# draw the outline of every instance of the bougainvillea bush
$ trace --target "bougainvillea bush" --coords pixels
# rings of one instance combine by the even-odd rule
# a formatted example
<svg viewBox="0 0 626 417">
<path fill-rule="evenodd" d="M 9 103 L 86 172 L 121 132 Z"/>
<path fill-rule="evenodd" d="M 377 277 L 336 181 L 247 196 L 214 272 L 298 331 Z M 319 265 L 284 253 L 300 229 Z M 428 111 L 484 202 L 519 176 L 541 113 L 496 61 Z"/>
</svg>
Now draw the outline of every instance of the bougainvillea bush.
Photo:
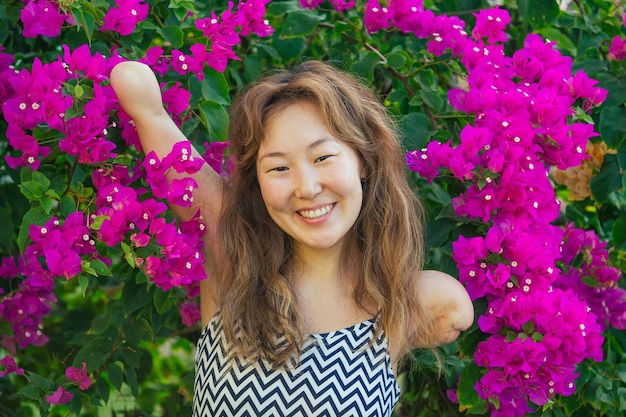
<svg viewBox="0 0 626 417">
<path fill-rule="evenodd" d="M 179 144 L 164 160 L 142 152 L 132 120 L 120 109 L 107 79 L 115 63 L 136 59 L 149 65 L 160 79 L 166 110 L 216 171 L 229 176 L 227 124 L 230 99 L 247 84 L 273 69 L 289 67 L 307 58 L 328 60 L 370 83 L 398 122 L 406 148 L 407 174 L 428 210 L 428 267 L 447 271 L 464 283 L 476 306 L 476 323 L 454 343 L 441 348 L 437 359 L 431 352 L 415 352 L 417 364 L 398 370 L 403 392 L 397 416 L 433 416 L 472 415 L 621 416 L 626 410 L 626 298 L 622 276 L 626 268 L 626 45 L 625 10 L 619 1 L 445 1 L 425 0 L 196 2 L 181 0 L 9 0 L 0 4 L 0 129 L 0 216 L 0 416 L 190 415 L 193 382 L 193 349 L 199 333 L 198 282 L 211 274 L 203 269 L 201 221 L 177 222 L 166 204 L 190 205 L 197 183 L 184 177 L 167 184 L 165 171 L 193 173 L 203 162 L 192 157 L 188 145 Z"/>
</svg>

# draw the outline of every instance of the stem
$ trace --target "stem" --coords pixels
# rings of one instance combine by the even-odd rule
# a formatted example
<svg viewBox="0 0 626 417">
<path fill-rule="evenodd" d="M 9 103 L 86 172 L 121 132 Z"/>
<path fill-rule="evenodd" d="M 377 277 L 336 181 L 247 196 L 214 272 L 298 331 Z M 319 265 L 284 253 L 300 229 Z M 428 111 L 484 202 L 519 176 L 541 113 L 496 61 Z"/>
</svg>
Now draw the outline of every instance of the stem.
<svg viewBox="0 0 626 417">
<path fill-rule="evenodd" d="M 77 166 L 77 161 L 75 161 L 70 168 L 68 176 L 68 184 L 66 188 L 62 194 L 61 197 L 62 198 L 67 195 L 71 187 L 71 182 Z"/>
</svg>

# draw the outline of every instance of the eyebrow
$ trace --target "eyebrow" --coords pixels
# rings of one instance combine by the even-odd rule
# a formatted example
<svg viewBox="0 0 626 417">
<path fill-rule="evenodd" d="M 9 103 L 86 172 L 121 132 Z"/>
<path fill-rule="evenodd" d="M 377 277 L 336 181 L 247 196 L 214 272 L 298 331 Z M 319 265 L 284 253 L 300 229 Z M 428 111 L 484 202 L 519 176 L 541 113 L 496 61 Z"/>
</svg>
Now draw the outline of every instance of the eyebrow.
<svg viewBox="0 0 626 417">
<path fill-rule="evenodd" d="M 330 138 L 322 138 L 313 142 L 307 146 L 307 149 L 311 150 L 324 143 L 329 142 L 335 142 L 335 140 Z M 279 151 L 275 151 L 273 152 L 269 152 L 262 155 L 259 159 L 259 161 L 260 161 L 266 158 L 279 157 L 283 157 L 287 154 L 284 152 Z"/>
</svg>

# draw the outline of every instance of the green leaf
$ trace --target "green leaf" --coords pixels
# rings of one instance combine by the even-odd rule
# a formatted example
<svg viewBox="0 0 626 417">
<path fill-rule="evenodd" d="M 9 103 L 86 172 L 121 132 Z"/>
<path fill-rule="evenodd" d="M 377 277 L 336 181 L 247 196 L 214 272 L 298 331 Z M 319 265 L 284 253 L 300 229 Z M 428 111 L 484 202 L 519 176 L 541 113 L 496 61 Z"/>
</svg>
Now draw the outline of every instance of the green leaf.
<svg viewBox="0 0 626 417">
<path fill-rule="evenodd" d="M 486 339 L 487 335 L 483 333 L 477 329 L 476 329 L 464 334 L 459 340 L 459 348 L 461 352 L 468 356 L 473 356 L 474 353 L 478 344 Z"/>
<path fill-rule="evenodd" d="M 532 26 L 536 29 L 542 28 L 552 23 L 559 13 L 559 8 L 556 0 L 519 0 L 518 3 L 520 13 L 523 19 L 531 23 Z"/>
<path fill-rule="evenodd" d="M 302 9 L 298 2 L 292 1 L 272 1 L 267 6 L 267 11 L 266 15 L 269 17 L 281 17 L 286 14 L 292 12 L 301 11 Z"/>
<path fill-rule="evenodd" d="M 122 300 L 125 317 L 127 317 L 134 312 L 144 307 L 150 303 L 152 299 L 152 293 L 148 289 L 147 284 L 136 284 L 131 281 L 126 281 L 122 290 Z"/>
<path fill-rule="evenodd" d="M 535 329 L 535 325 L 534 321 L 530 320 L 529 321 L 522 325 L 522 328 L 526 334 L 532 334 L 533 333 Z"/>
<path fill-rule="evenodd" d="M 37 201 L 43 197 L 45 191 L 40 183 L 35 181 L 25 181 L 18 185 L 19 188 L 23 195 L 30 201 Z"/>
<path fill-rule="evenodd" d="M 159 314 L 163 314 L 170 310 L 175 304 L 170 295 L 170 293 L 159 289 L 154 291 L 153 304 L 156 310 Z"/>
<path fill-rule="evenodd" d="M 396 69 L 400 69 L 406 64 L 407 60 L 405 53 L 399 52 L 394 52 L 386 56 L 387 62 L 390 67 Z"/>
<path fill-rule="evenodd" d="M 95 382 L 97 392 L 105 403 L 107 403 L 109 399 L 110 393 L 110 388 L 109 384 L 105 380 L 101 378 L 97 378 Z M 81 407 L 83 406 L 79 402 L 78 407 L 78 412 L 76 412 L 76 415 L 78 415 Z"/>
<path fill-rule="evenodd" d="M 88 12 L 83 11 L 82 7 L 86 7 L 81 4 L 81 9 L 75 10 L 73 12 L 74 20 L 81 23 L 78 27 L 83 29 L 85 34 L 86 39 L 88 44 L 91 44 L 93 32 L 94 32 L 96 24 L 95 25 L 96 20 L 93 14 Z M 84 3 L 89 3 L 87 2 L 81 2 Z"/>
<path fill-rule="evenodd" d="M 226 133 L 229 119 L 226 109 L 218 103 L 207 101 L 203 101 L 199 105 L 200 114 L 204 123 L 208 130 L 212 140 L 226 141 L 227 137 Z"/>
<path fill-rule="evenodd" d="M 24 216 L 22 220 L 18 237 L 18 247 L 21 253 L 24 251 L 26 244 L 29 238 L 30 228 L 31 225 L 43 226 L 48 220 L 49 222 L 51 216 L 41 207 L 34 207 L 27 212 Z"/>
<path fill-rule="evenodd" d="M 604 142 L 611 148 L 615 148 L 620 142 L 626 131 L 626 114 L 622 108 L 616 107 L 604 107 L 600 113 L 599 126 L 599 131 Z"/>
<path fill-rule="evenodd" d="M 430 129 L 430 121 L 426 115 L 422 113 L 413 112 L 406 115 L 402 118 L 400 123 L 404 146 L 405 150 L 415 150 L 424 148 L 428 143 L 435 132 Z"/>
<path fill-rule="evenodd" d="M 624 214 L 618 217 L 613 225 L 612 229 L 612 233 L 614 244 L 617 248 L 626 242 L 626 214 Z"/>
<path fill-rule="evenodd" d="M 40 400 L 43 396 L 43 394 L 41 390 L 34 386 L 30 385 L 22 388 L 17 393 L 25 398 L 33 400 Z"/>
<path fill-rule="evenodd" d="M 599 173 L 591 179 L 590 184 L 591 192 L 598 203 L 602 204 L 607 201 L 610 194 L 621 186 L 621 175 L 619 166 L 616 155 L 606 154 L 604 160 L 604 162 Z"/>
<path fill-rule="evenodd" d="M 107 371 L 109 380 L 115 389 L 119 391 L 121 389 L 123 382 L 123 370 L 121 365 L 117 362 L 113 362 L 107 367 Z"/>
<path fill-rule="evenodd" d="M 56 204 L 56 200 L 48 197 L 44 197 L 39 200 L 39 202 L 41 206 L 47 214 L 51 214 L 50 213 L 55 206 Z"/>
<path fill-rule="evenodd" d="M 125 374 L 126 380 L 131 389 L 131 392 L 134 397 L 138 397 L 139 395 L 139 388 L 137 378 L 137 373 L 136 368 L 130 367 L 125 367 Z"/>
<path fill-rule="evenodd" d="M 124 359 L 125 367 L 127 373 L 130 368 L 138 368 L 140 364 L 140 353 L 136 350 L 132 350 L 127 348 L 122 350 L 122 355 Z"/>
<path fill-rule="evenodd" d="M 310 35 L 316 28 L 319 22 L 323 20 L 323 16 L 316 12 L 307 10 L 298 10 L 288 14 L 284 22 L 280 36 L 283 38 L 301 38 Z"/>
<path fill-rule="evenodd" d="M 466 409 L 470 409 L 478 407 L 485 402 L 480 399 L 475 388 L 476 383 L 479 381 L 483 374 L 482 370 L 479 366 L 472 362 L 465 367 L 461 373 L 457 393 L 460 406 Z"/>
<path fill-rule="evenodd" d="M 98 259 L 93 259 L 95 260 L 90 261 L 90 267 L 94 269 L 100 276 L 112 276 L 112 273 L 104 262 Z"/>
<path fill-rule="evenodd" d="M 362 57 L 351 65 L 350 71 L 365 80 L 373 80 L 374 76 L 374 71 L 375 67 L 381 63 L 381 59 L 379 55 L 373 52 L 368 52 Z"/>
<path fill-rule="evenodd" d="M 205 77 L 201 85 L 202 97 L 206 100 L 214 102 L 222 105 L 226 105 L 230 104 L 229 86 L 224 74 L 209 68 L 204 71 Z"/>
<path fill-rule="evenodd" d="M 101 314 L 97 316 L 92 320 L 90 330 L 89 328 L 89 333 L 96 334 L 102 334 L 108 327 L 111 320 L 111 313 L 110 309 L 105 313 Z"/>
<path fill-rule="evenodd" d="M 424 90 L 420 90 L 420 95 L 425 103 L 434 110 L 439 111 L 441 110 L 444 104 L 442 97 L 438 93 L 431 91 Z"/>
<path fill-rule="evenodd" d="M 168 26 L 163 28 L 159 28 L 157 31 L 164 39 L 170 43 L 172 48 L 178 49 L 182 47 L 184 43 L 184 33 L 179 27 L 175 26 Z"/>
<path fill-rule="evenodd" d="M 49 189 L 50 185 L 50 181 L 47 176 L 38 171 L 34 171 L 32 174 L 32 180 L 37 182 L 41 184 L 42 188 L 44 191 Z"/>
<path fill-rule="evenodd" d="M 30 382 L 44 391 L 48 391 L 52 389 L 54 385 L 53 381 L 49 379 L 35 373 L 31 372 L 29 374 Z"/>
<path fill-rule="evenodd" d="M 101 216 L 97 216 L 93 219 L 91 219 L 90 227 L 91 229 L 97 231 L 101 229 L 102 223 L 106 220 L 110 219 L 110 216 L 106 215 L 99 215 Z M 124 243 L 121 244 L 124 245 Z"/>
<path fill-rule="evenodd" d="M 619 363 L 617 366 L 617 373 L 620 379 L 623 383 L 626 383 L 626 363 Z"/>
<path fill-rule="evenodd" d="M 81 368 L 84 361 L 86 364 L 87 372 L 92 372 L 104 365 L 107 361 L 112 352 L 112 344 L 108 339 L 102 338 L 98 338 L 86 345 L 78 351 L 74 359 L 73 364 L 74 367 Z"/>
<path fill-rule="evenodd" d="M 77 98 L 81 98 L 84 94 L 84 90 L 82 86 L 80 85 L 76 85 L 74 88 L 74 96 Z"/>
<path fill-rule="evenodd" d="M 272 44 L 277 53 L 281 57 L 283 61 L 287 63 L 300 58 L 304 52 L 305 46 L 305 40 L 303 37 L 291 38 L 284 38 L 279 35 L 277 30 L 273 35 Z"/>
<path fill-rule="evenodd" d="M 602 71 L 595 75 L 595 77 L 599 82 L 599 86 L 607 90 L 608 92 L 606 99 L 602 105 L 606 108 L 615 107 L 623 105 L 626 100 L 626 78 L 622 76 L 618 78 L 614 73 L 607 71 Z"/>
<path fill-rule="evenodd" d="M 2 219 L 3 226 L 0 229 L 0 245 L 5 248 L 5 253 L 9 253 L 15 236 L 14 225 L 11 216 L 11 210 L 7 207 L 0 207 L 0 219 Z"/>
<path fill-rule="evenodd" d="M 126 342 L 133 348 L 137 348 L 145 332 L 143 328 L 135 321 L 128 320 L 122 323 L 122 328 Z"/>
<path fill-rule="evenodd" d="M 81 273 L 78 277 L 78 281 L 81 289 L 82 296 L 85 297 L 87 289 L 88 289 L 89 282 L 89 278 L 86 276 L 82 274 Z"/>
</svg>

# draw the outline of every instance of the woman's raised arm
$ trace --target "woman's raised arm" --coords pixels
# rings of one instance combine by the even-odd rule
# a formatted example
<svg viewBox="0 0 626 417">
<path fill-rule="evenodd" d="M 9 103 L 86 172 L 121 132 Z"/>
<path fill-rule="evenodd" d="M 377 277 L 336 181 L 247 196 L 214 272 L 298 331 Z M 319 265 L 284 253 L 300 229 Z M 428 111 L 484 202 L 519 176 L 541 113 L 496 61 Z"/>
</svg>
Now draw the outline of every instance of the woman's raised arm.
<svg viewBox="0 0 626 417">
<path fill-rule="evenodd" d="M 110 76 L 111 84 L 123 109 L 134 121 L 144 153 L 154 151 L 161 160 L 168 155 L 177 142 L 188 140 L 169 116 L 164 108 L 160 88 L 155 75 L 149 67 L 141 63 L 129 61 L 117 64 L 113 69 Z M 221 177 L 206 162 L 200 171 L 191 176 L 198 182 L 198 188 L 194 190 L 192 207 L 183 207 L 172 204 L 171 208 L 181 220 L 190 220 L 199 209 L 206 227 L 205 240 L 205 252 L 208 257 L 206 266 L 209 274 L 219 261 L 221 252 L 217 243 L 217 225 L 221 216 L 222 199 L 225 183 Z M 215 296 L 214 280 L 208 279 L 201 282 L 201 306 L 203 326 L 207 323 L 217 307 Z M 177 174 L 175 171 L 168 173 L 168 180 L 188 174 Z M 194 157 L 201 158 L 199 152 L 192 147 Z"/>
<path fill-rule="evenodd" d="M 147 65 L 138 62 L 128 61 L 117 64 L 113 69 L 110 76 L 111 84 L 123 109 L 132 119 L 136 127 L 141 144 L 145 154 L 154 151 L 161 160 L 170 153 L 175 143 L 188 140 L 169 116 L 164 108 L 159 84 L 153 72 Z M 205 163 L 200 171 L 192 176 L 198 182 L 198 188 L 194 192 L 194 203 L 192 207 L 188 208 L 172 205 L 174 211 L 181 220 L 189 220 L 200 208 L 205 222 L 217 221 L 220 217 L 224 180 Z M 167 175 L 170 181 L 177 176 L 189 175 L 172 172 Z M 201 158 L 199 152 L 192 147 L 194 157 Z"/>
</svg>

